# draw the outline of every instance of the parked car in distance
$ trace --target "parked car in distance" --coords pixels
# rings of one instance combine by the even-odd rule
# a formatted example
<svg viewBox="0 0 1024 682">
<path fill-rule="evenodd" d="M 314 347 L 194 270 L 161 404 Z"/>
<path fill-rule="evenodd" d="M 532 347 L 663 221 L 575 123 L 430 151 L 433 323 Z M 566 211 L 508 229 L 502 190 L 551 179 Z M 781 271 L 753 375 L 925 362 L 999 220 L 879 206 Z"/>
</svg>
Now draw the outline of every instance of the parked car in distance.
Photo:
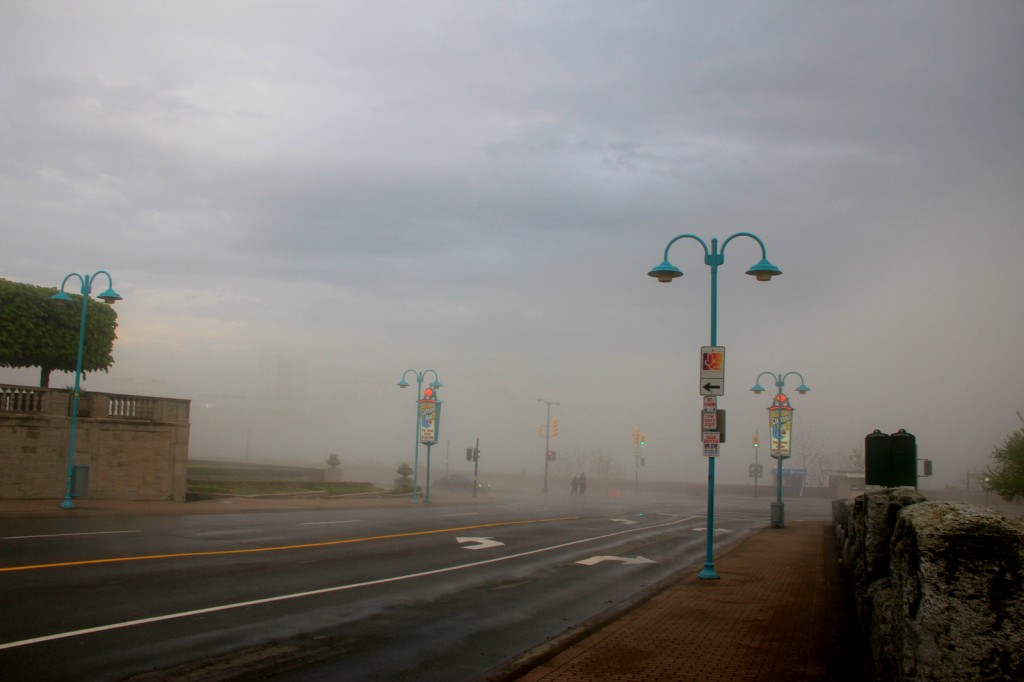
<svg viewBox="0 0 1024 682">
<path fill-rule="evenodd" d="M 462 474 L 448 474 L 432 481 L 432 485 L 435 489 L 456 492 L 464 492 L 473 493 L 474 483 L 472 478 Z M 490 489 L 490 485 L 478 481 L 476 486 L 478 491 L 484 492 Z"/>
</svg>

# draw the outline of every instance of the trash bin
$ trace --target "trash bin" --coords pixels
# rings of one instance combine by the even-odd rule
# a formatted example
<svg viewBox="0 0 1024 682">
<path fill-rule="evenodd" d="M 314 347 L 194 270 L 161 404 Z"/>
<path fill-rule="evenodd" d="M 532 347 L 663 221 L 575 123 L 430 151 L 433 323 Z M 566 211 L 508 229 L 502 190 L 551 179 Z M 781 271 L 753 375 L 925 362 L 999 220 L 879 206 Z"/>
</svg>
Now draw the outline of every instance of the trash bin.
<svg viewBox="0 0 1024 682">
<path fill-rule="evenodd" d="M 72 468 L 72 497 L 87 497 L 89 480 L 89 466 L 75 464 Z"/>
</svg>

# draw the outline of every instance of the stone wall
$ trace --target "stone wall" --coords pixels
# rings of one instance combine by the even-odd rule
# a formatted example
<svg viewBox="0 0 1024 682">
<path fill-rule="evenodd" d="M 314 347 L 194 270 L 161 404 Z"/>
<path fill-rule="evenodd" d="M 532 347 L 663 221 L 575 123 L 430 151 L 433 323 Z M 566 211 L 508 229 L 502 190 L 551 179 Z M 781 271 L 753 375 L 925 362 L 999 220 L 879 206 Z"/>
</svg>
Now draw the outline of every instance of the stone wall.
<svg viewBox="0 0 1024 682">
<path fill-rule="evenodd" d="M 190 401 L 186 400 L 88 392 L 80 397 L 76 430 L 75 465 L 87 467 L 88 486 L 85 496 L 100 499 L 163 500 L 185 501 L 187 483 Z M 71 397 L 68 391 L 0 384 L 0 498 L 43 499 L 64 497 L 66 489 L 70 425 Z"/>
<path fill-rule="evenodd" d="M 871 666 L 874 679 L 900 681 L 1024 680 L 1024 520 L 985 508 L 953 502 L 929 502 L 913 489 L 900 489 L 870 492 L 851 500 L 836 500 L 833 506 L 834 524 L 844 566 L 852 586 L 860 623 L 871 652 Z"/>
</svg>

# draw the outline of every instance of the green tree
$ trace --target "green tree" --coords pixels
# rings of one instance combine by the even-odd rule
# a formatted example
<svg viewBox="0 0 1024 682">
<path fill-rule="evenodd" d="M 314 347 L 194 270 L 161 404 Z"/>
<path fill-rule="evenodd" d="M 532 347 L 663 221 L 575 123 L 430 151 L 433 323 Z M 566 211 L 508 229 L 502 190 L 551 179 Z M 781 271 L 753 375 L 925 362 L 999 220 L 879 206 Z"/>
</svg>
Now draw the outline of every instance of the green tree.
<svg viewBox="0 0 1024 682">
<path fill-rule="evenodd" d="M 1007 437 L 1002 448 L 996 447 L 991 456 L 995 463 L 986 472 L 987 479 L 985 487 L 1007 501 L 1011 502 L 1018 498 L 1024 498 L 1024 428 L 1020 428 Z M 1023 424 L 1024 419 L 1019 411 L 1017 415 Z"/>
<path fill-rule="evenodd" d="M 81 295 L 71 294 L 74 305 L 62 304 L 50 298 L 57 289 L 13 282 L 0 278 L 0 366 L 13 368 L 40 367 L 40 387 L 48 387 L 51 371 L 73 372 L 76 368 L 81 314 Z M 116 327 L 116 313 L 110 305 L 90 299 L 88 303 L 82 367 L 83 373 L 98 370 L 108 371 L 114 362 L 112 353 Z"/>
</svg>

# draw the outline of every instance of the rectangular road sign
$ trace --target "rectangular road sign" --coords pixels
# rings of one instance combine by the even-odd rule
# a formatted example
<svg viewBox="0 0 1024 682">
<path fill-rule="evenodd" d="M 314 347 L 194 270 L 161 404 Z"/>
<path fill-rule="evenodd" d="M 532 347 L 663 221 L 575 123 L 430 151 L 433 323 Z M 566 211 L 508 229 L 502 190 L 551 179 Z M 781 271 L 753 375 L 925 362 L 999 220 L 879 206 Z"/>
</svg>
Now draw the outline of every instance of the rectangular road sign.
<svg viewBox="0 0 1024 682">
<path fill-rule="evenodd" d="M 700 367 L 702 379 L 724 379 L 725 348 L 721 346 L 705 346 L 701 348 L 701 365 Z"/>
<path fill-rule="evenodd" d="M 700 394 L 704 396 L 720 396 L 724 395 L 724 379 L 701 379 L 700 386 Z"/>
<path fill-rule="evenodd" d="M 703 434 L 703 453 L 705 457 L 719 457 L 720 438 L 719 434 L 716 432 L 707 432 Z"/>
<path fill-rule="evenodd" d="M 702 412 L 702 432 L 717 431 L 717 425 L 718 427 L 717 411 L 708 411 L 706 410 Z"/>
<path fill-rule="evenodd" d="M 703 408 L 705 412 L 717 410 L 717 397 L 713 396 L 705 396 L 703 399 Z"/>
</svg>

